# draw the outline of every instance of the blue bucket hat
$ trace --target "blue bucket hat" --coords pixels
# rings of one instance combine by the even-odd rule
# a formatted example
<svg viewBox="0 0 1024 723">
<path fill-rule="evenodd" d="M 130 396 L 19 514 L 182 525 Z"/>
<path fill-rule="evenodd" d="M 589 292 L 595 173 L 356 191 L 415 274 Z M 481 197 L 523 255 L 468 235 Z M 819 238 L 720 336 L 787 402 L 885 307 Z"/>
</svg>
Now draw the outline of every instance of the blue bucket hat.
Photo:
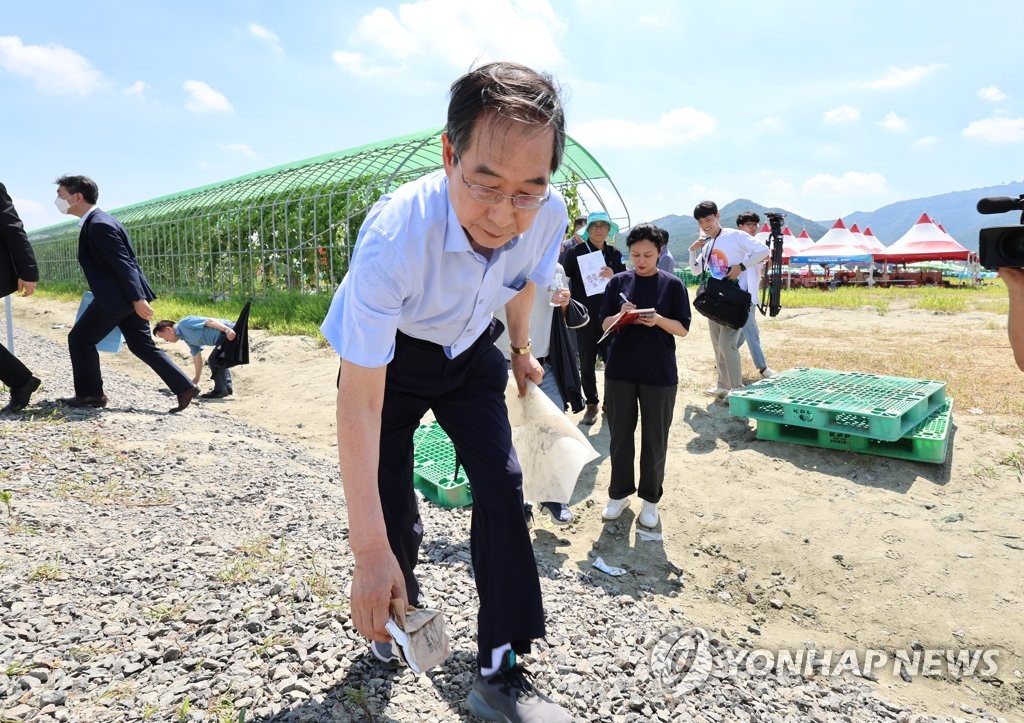
<svg viewBox="0 0 1024 723">
<path fill-rule="evenodd" d="M 608 238 L 612 239 L 615 235 L 619 233 L 619 226 L 615 222 L 611 220 L 609 214 L 605 212 L 591 212 L 587 218 L 587 224 L 580 235 L 582 239 L 589 241 L 589 231 L 590 225 L 596 222 L 603 222 L 610 224 L 610 229 Z"/>
</svg>

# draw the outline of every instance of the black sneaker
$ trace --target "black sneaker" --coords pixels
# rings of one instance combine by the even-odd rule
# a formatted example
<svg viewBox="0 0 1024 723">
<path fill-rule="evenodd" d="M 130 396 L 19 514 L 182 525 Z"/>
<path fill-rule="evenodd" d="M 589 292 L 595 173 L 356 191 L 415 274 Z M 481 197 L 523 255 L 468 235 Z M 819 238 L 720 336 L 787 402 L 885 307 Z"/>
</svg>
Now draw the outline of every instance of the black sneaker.
<svg viewBox="0 0 1024 723">
<path fill-rule="evenodd" d="M 540 502 L 541 509 L 549 515 L 554 524 L 560 526 L 567 525 L 573 522 L 574 516 L 568 505 L 556 502 Z"/>
<path fill-rule="evenodd" d="M 536 689 L 531 680 L 531 674 L 520 665 L 516 665 L 515 653 L 510 650 L 503 655 L 499 672 L 487 677 L 478 674 L 468 696 L 467 703 L 474 714 L 486 720 L 507 723 L 570 723 L 572 719 L 567 711 Z"/>
</svg>

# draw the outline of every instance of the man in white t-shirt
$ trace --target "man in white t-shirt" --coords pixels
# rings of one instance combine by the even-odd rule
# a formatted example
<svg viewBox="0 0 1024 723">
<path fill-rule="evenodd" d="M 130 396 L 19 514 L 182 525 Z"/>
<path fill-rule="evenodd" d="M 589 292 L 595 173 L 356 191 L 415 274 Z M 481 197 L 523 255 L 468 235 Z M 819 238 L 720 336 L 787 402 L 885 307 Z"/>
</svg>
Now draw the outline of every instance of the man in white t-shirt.
<svg viewBox="0 0 1024 723">
<path fill-rule="evenodd" d="M 694 215 L 705 238 L 698 238 L 689 248 L 690 271 L 697 277 L 706 272 L 717 278 L 733 281 L 750 294 L 752 304 L 757 302 L 759 279 L 757 266 L 769 256 L 769 249 L 745 232 L 735 229 L 721 227 L 718 206 L 713 201 L 702 201 L 695 208 Z M 709 319 L 708 323 L 718 371 L 717 385 L 706 391 L 723 400 L 733 390 L 743 386 L 738 345 L 742 329 L 733 329 Z"/>
</svg>

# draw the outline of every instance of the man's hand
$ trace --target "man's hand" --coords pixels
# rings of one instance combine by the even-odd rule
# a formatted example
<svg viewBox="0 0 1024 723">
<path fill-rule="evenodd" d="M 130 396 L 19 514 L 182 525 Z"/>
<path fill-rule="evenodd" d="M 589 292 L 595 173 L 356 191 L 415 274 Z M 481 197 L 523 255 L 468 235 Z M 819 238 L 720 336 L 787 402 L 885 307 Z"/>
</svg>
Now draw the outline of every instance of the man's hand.
<svg viewBox="0 0 1024 723">
<path fill-rule="evenodd" d="M 387 642 L 392 640 L 385 627 L 390 615 L 389 607 L 391 599 L 400 599 L 402 609 L 408 608 L 408 598 L 401 569 L 394 555 L 389 547 L 369 549 L 356 556 L 351 589 L 351 610 L 353 623 L 360 634 L 369 639 L 380 642 Z"/>
<path fill-rule="evenodd" d="M 730 280 L 735 280 L 744 272 L 738 264 L 729 267 L 729 270 L 726 278 Z"/>
<path fill-rule="evenodd" d="M 1011 298 L 1024 297 L 1024 269 L 1020 268 L 1002 267 L 997 270 L 999 276 L 1004 282 L 1008 289 L 1008 293 Z"/>
<path fill-rule="evenodd" d="M 609 279 L 614 275 L 614 271 L 608 266 L 603 266 L 599 272 L 599 277 Z"/>
<path fill-rule="evenodd" d="M 521 398 L 525 396 L 527 391 L 526 379 L 528 379 L 539 385 L 543 378 L 543 368 L 532 354 L 512 354 L 511 359 L 511 369 L 517 385 L 518 391 L 518 396 Z"/>
<path fill-rule="evenodd" d="M 698 251 L 702 249 L 706 242 L 706 238 L 698 238 L 688 247 L 690 251 Z"/>
<path fill-rule="evenodd" d="M 144 320 L 149 321 L 154 315 L 154 311 L 146 299 L 138 299 L 133 302 L 133 305 L 135 313 Z"/>
<path fill-rule="evenodd" d="M 236 339 L 236 334 L 234 330 L 227 328 L 224 333 L 226 337 L 229 341 Z"/>
<path fill-rule="evenodd" d="M 29 296 L 33 294 L 36 287 L 37 282 L 26 281 L 19 278 L 18 281 L 18 291 L 22 293 L 23 296 Z"/>
</svg>

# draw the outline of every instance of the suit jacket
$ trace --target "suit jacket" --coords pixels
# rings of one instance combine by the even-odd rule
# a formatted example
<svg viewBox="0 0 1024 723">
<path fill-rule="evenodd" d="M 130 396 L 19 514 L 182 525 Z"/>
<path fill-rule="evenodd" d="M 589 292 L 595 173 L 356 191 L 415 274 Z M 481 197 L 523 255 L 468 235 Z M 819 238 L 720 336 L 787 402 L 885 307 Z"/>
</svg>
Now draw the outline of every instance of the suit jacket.
<svg viewBox="0 0 1024 723">
<path fill-rule="evenodd" d="M 17 290 L 17 283 L 19 278 L 25 281 L 37 282 L 39 278 L 38 268 L 32 247 L 27 238 L 24 228 L 4 185 L 0 182 L 0 299 Z"/>
<path fill-rule="evenodd" d="M 121 223 L 109 214 L 97 208 L 86 219 L 80 232 L 78 259 L 96 302 L 107 312 L 116 313 L 131 308 L 134 302 L 139 299 L 150 301 L 156 298 L 143 273 L 127 232 Z"/>
</svg>

